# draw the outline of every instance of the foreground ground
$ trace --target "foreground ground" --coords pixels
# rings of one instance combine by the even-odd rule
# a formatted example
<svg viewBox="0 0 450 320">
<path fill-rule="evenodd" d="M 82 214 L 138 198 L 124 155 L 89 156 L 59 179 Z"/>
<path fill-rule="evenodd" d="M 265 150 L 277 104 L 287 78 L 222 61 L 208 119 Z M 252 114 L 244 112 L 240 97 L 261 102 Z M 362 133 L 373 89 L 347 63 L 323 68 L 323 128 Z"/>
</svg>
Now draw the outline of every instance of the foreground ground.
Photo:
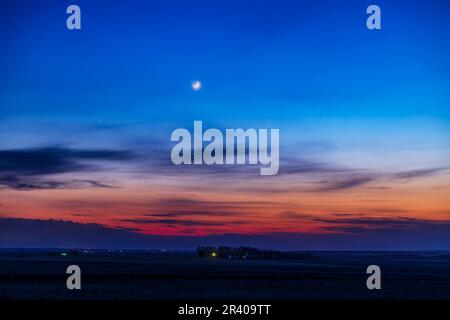
<svg viewBox="0 0 450 320">
<path fill-rule="evenodd" d="M 117 252 L 108 254 L 96 252 L 79 256 L 61 256 L 62 252 L 11 250 L 0 250 L 0 299 L 7 299 L 450 299 L 450 252 L 314 252 L 317 258 L 313 260 L 257 260 L 251 261 L 196 257 L 194 253 L 144 252 Z M 70 291 L 66 289 L 66 267 L 72 264 L 79 265 L 82 271 L 82 290 L 74 290 Z M 366 287 L 366 267 L 372 264 L 380 265 L 382 272 L 382 289 L 369 291 Z"/>
</svg>

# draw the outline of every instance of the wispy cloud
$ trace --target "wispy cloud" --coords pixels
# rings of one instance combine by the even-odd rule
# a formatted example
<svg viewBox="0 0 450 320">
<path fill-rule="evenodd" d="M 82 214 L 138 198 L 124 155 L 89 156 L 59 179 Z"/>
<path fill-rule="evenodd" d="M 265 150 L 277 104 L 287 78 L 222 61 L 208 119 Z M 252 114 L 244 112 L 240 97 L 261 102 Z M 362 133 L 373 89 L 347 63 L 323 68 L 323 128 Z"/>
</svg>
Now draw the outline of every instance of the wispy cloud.
<svg viewBox="0 0 450 320">
<path fill-rule="evenodd" d="M 381 250 L 385 249 L 394 250 L 447 250 L 450 246 L 450 222 L 442 222 L 414 221 L 414 228 L 376 228 L 368 229 L 358 225 L 349 226 L 344 229 L 333 230 L 332 226 L 328 233 L 307 233 L 277 232 L 257 234 L 238 234 L 228 233 L 199 236 L 161 236 L 136 233 L 134 228 L 125 227 L 119 228 L 112 228 L 96 224 L 85 224 L 59 220 L 45 220 L 0 218 L 0 247 L 27 247 L 102 248 L 193 249 L 200 245 L 223 245 L 240 246 L 244 245 L 289 250 Z"/>
<path fill-rule="evenodd" d="M 131 144 L 130 150 L 98 149 L 80 149 L 58 146 L 42 148 L 15 149 L 11 150 L 0 150 L 0 186 L 17 190 L 53 189 L 94 187 L 101 188 L 111 188 L 112 184 L 92 179 L 81 178 L 81 173 L 99 172 L 103 170 L 108 170 L 110 164 L 120 164 L 115 173 L 127 174 L 134 179 L 146 179 L 157 176 L 164 177 L 195 176 L 195 181 L 203 181 L 190 187 L 203 191 L 207 189 L 213 178 L 223 181 L 242 182 L 235 188 L 244 192 L 264 194 L 310 192 L 337 192 L 364 186 L 370 184 L 369 188 L 386 188 L 388 187 L 375 185 L 380 182 L 404 182 L 411 179 L 422 178 L 435 175 L 448 169 L 444 167 L 426 168 L 397 172 L 381 172 L 348 167 L 315 159 L 310 153 L 308 159 L 300 157 L 286 156 L 281 158 L 279 174 L 271 180 L 270 184 L 263 185 L 259 184 L 256 188 L 247 182 L 254 178 L 260 181 L 258 166 L 214 165 L 210 166 L 206 165 L 175 166 L 170 159 L 170 150 L 171 144 L 167 141 L 154 139 L 144 146 Z M 72 173 L 75 178 L 54 178 L 65 173 Z M 284 179 L 295 180 L 295 183 L 286 184 Z M 309 150 L 314 143 L 309 144 L 305 142 Z M 325 150 L 331 145 L 325 144 Z"/>
<path fill-rule="evenodd" d="M 351 188 L 359 186 L 366 184 L 375 180 L 374 176 L 369 175 L 363 176 L 359 174 L 355 175 L 352 177 L 349 173 L 347 178 L 341 179 L 339 178 L 334 181 L 327 180 L 322 182 L 324 186 L 317 189 L 315 191 L 323 192 L 332 191 L 337 191 Z"/>
<path fill-rule="evenodd" d="M 291 221 L 315 223 L 319 223 L 321 229 L 326 231 L 358 233 L 372 229 L 382 230 L 407 229 L 415 229 L 423 225 L 436 225 L 449 224 L 450 221 L 419 219 L 404 216 L 384 217 L 379 217 L 368 214 L 356 213 L 333 213 L 326 215 L 319 216 L 312 214 L 299 213 L 290 211 L 284 211 L 279 214 L 280 218 Z M 394 208 L 392 212 L 396 212 Z"/>
<path fill-rule="evenodd" d="M 78 171 L 91 171 L 99 168 L 95 165 L 95 161 L 121 161 L 133 159 L 135 156 L 132 152 L 125 150 L 77 149 L 73 149 L 62 147 L 51 147 L 47 148 L 36 148 L 12 150 L 0 150 L 0 174 L 31 175 L 41 175 L 62 173 Z"/>
<path fill-rule="evenodd" d="M 36 148 L 12 150 L 0 150 L 0 186 L 22 191 L 26 191 L 40 189 L 67 189 L 90 188 L 112 188 L 112 186 L 103 182 L 91 179 L 63 178 L 56 178 L 60 174 L 82 172 L 94 172 L 99 170 L 105 162 L 122 161 L 130 160 L 135 158 L 134 154 L 129 151 L 117 150 L 93 150 L 73 149 L 61 147 L 53 147 L 49 148 Z"/>
<path fill-rule="evenodd" d="M 145 225 L 158 224 L 156 225 L 173 226 L 199 227 L 210 226 L 222 226 L 223 223 L 215 221 L 206 221 L 194 220 L 172 219 L 121 219 L 120 222 L 127 222 L 137 224 Z M 235 224 L 238 222 L 227 222 L 227 224 Z"/>
<path fill-rule="evenodd" d="M 414 170 L 399 172 L 393 174 L 392 177 L 394 179 L 400 179 L 404 180 L 422 177 L 430 176 L 442 171 L 450 169 L 447 167 L 440 167 L 438 168 L 431 168 Z"/>
<path fill-rule="evenodd" d="M 59 181 L 39 180 L 39 178 L 26 176 L 24 177 L 20 177 L 9 175 L 5 176 L 0 176 L 0 186 L 6 187 L 11 189 L 23 191 L 46 189 L 70 189 L 93 188 L 114 188 L 114 187 L 104 183 L 98 181 L 90 180 L 79 180 L 75 179 L 66 181 Z"/>
</svg>

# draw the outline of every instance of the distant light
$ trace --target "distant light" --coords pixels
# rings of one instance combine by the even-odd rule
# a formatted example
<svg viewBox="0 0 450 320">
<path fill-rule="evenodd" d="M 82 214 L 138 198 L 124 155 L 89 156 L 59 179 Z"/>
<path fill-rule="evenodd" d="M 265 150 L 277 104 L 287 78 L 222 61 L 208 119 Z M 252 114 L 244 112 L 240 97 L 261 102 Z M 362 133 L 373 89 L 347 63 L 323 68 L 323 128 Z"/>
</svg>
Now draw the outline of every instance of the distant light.
<svg viewBox="0 0 450 320">
<path fill-rule="evenodd" d="M 63 256 L 67 256 L 67 253 L 62 253 L 59 255 Z"/>
<path fill-rule="evenodd" d="M 217 253 L 216 252 L 212 252 L 211 255 L 212 257 L 216 257 L 217 255 Z"/>
<path fill-rule="evenodd" d="M 198 80 L 196 80 L 192 82 L 192 89 L 196 91 L 200 90 L 202 87 L 202 83 Z"/>
</svg>

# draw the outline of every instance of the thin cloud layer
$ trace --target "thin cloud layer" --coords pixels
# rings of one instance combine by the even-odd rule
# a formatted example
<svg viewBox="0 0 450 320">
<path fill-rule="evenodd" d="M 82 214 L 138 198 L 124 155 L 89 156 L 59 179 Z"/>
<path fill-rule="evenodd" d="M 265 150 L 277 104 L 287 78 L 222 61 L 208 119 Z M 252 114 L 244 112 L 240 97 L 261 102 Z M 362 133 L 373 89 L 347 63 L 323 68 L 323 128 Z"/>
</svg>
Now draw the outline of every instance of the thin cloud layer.
<svg viewBox="0 0 450 320">
<path fill-rule="evenodd" d="M 264 248 L 275 248 L 283 250 L 424 250 L 446 250 L 450 245 L 450 223 L 417 222 L 414 229 L 370 229 L 364 230 L 352 227 L 348 228 L 347 233 L 337 232 L 331 232 L 326 234 L 308 233 L 284 233 L 246 234 L 228 234 L 201 236 L 165 236 L 143 235 L 126 228 L 110 228 L 97 224 L 84 224 L 58 220 L 48 220 L 0 218 L 0 247 L 29 247 L 52 248 L 110 248 L 159 249 L 163 248 L 180 249 L 193 249 L 201 245 L 226 245 L 237 246 L 246 245 Z M 355 237 L 354 232 L 360 233 Z"/>
</svg>

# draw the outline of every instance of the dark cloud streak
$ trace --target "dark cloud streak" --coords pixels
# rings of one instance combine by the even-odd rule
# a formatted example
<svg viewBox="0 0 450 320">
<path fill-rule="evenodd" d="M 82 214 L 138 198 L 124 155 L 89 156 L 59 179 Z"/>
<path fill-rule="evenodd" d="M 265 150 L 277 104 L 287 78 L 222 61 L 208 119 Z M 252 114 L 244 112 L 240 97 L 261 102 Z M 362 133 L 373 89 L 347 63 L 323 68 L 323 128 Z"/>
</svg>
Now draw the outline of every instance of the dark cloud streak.
<svg viewBox="0 0 450 320">
<path fill-rule="evenodd" d="M 50 147 L 48 148 L 40 148 L 9 150 L 0 150 L 0 186 L 16 190 L 24 191 L 44 189 L 73 189 L 90 187 L 99 188 L 111 188 L 113 187 L 102 182 L 90 179 L 73 179 L 67 180 L 48 178 L 47 176 L 67 173 L 80 172 L 88 172 L 97 171 L 101 166 L 100 162 L 122 161 L 134 159 L 135 155 L 131 151 L 109 150 L 96 150 L 72 149 L 61 147 Z"/>
<path fill-rule="evenodd" d="M 450 222 L 435 223 L 422 221 L 415 221 L 415 227 L 406 229 L 387 229 L 379 228 L 369 229 L 359 226 L 348 227 L 339 231 L 331 230 L 327 233 L 293 233 L 279 232 L 260 234 L 220 234 L 204 236 L 161 236 L 140 234 L 129 228 L 110 228 L 96 224 L 84 224 L 58 220 L 39 220 L 4 218 L 0 218 L 0 247 L 46 248 L 104 248 L 165 249 L 194 249 L 198 246 L 207 245 L 253 246 L 263 248 L 271 248 L 285 250 L 450 250 Z"/>
</svg>

